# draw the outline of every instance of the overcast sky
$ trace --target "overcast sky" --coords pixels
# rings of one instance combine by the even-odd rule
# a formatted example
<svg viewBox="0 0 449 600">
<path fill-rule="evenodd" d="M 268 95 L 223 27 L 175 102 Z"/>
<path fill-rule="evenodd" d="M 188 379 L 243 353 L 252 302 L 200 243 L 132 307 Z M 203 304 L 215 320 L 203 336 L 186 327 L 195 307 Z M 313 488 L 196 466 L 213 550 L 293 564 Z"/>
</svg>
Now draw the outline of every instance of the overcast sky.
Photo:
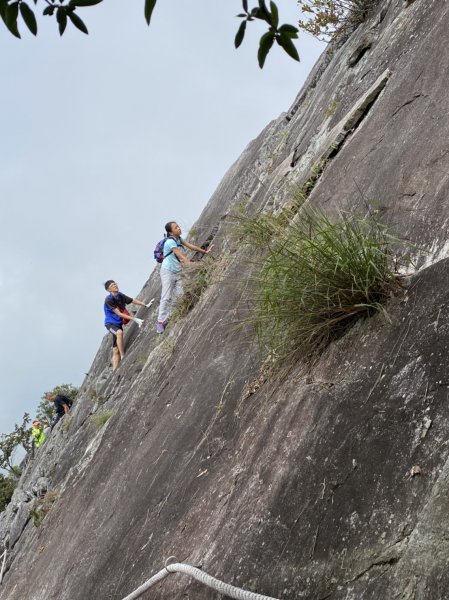
<svg viewBox="0 0 449 600">
<path fill-rule="evenodd" d="M 89 28 L 89 37 L 69 26 L 61 39 L 53 18 L 39 19 L 39 34 L 35 39 L 21 25 L 22 40 L 15 39 L 0 26 L 1 109 L 0 114 L 0 195 L 1 209 L 0 310 L 2 317 L 0 400 L 0 433 L 9 432 L 27 410 L 32 415 L 44 392 L 61 383 L 81 384 L 105 333 L 103 322 L 104 281 L 113 277 L 127 294 L 136 296 L 155 265 L 152 252 L 168 220 L 177 219 L 185 232 L 194 223 L 227 169 L 268 122 L 289 108 L 324 45 L 304 34 L 298 46 L 303 62 L 296 63 L 274 47 L 262 72 L 256 63 L 257 41 L 264 29 L 255 23 L 241 49 L 236 51 L 233 46 L 241 0 L 159 0 L 149 30 L 143 18 L 143 0 L 107 0 L 102 4 L 79 12 Z M 297 15 L 296 0 L 278 0 L 282 21 L 295 22 Z"/>
</svg>

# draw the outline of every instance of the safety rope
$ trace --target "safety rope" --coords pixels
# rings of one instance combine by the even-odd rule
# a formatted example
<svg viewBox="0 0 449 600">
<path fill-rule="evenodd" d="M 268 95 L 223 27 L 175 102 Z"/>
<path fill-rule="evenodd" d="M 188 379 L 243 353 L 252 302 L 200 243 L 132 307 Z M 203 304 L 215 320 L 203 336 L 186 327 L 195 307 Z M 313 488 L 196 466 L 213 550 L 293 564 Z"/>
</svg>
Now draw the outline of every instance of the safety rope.
<svg viewBox="0 0 449 600">
<path fill-rule="evenodd" d="M 168 565 L 163 569 L 153 576 L 133 592 L 122 600 L 134 600 L 140 597 L 146 591 L 162 579 L 171 573 L 180 572 L 190 575 L 207 586 L 231 598 L 238 600 L 276 600 L 278 599 L 267 596 L 244 590 L 223 582 L 209 575 L 200 569 L 187 564 L 179 563 L 174 563 Z"/>
<path fill-rule="evenodd" d="M 6 564 L 7 552 L 7 548 L 5 547 L 3 554 L 3 561 L 0 574 L 0 585 L 1 585 Z"/>
</svg>

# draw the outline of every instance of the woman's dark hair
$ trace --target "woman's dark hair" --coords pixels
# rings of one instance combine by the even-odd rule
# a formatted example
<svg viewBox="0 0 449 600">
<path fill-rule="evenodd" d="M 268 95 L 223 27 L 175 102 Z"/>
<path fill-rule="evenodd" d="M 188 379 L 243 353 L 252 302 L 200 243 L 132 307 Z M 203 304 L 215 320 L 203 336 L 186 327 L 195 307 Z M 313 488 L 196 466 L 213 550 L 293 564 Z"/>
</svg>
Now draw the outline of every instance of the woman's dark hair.
<svg viewBox="0 0 449 600">
<path fill-rule="evenodd" d="M 165 226 L 166 233 L 169 234 L 172 232 L 172 227 L 175 223 L 176 225 L 176 221 L 169 221 Z"/>
</svg>

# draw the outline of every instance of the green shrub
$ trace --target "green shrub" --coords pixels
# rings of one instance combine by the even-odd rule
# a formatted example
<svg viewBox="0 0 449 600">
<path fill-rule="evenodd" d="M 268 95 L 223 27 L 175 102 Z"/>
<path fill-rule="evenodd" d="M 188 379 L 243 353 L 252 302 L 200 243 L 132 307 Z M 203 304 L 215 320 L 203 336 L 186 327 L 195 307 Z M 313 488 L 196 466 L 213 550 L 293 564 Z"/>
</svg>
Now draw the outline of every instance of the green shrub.
<svg viewBox="0 0 449 600">
<path fill-rule="evenodd" d="M 98 428 L 102 428 L 105 424 L 113 414 L 113 412 L 104 412 L 96 415 L 93 415 L 91 418 L 92 423 Z"/>
<path fill-rule="evenodd" d="M 13 477 L 7 476 L 6 477 L 0 473 L 0 513 L 4 510 L 11 500 L 14 491 L 16 486 L 16 481 Z"/>
<path fill-rule="evenodd" d="M 46 516 L 50 511 L 53 505 L 58 498 L 60 494 L 55 490 L 50 490 L 41 498 L 37 499 L 34 508 L 30 510 L 29 514 L 33 521 L 34 527 L 39 527 L 42 523 Z"/>
<path fill-rule="evenodd" d="M 300 210 L 288 223 L 288 211 L 242 220 L 244 240 L 252 246 L 256 267 L 249 287 L 252 307 L 247 321 L 251 323 L 263 348 L 277 358 L 303 356 L 322 349 L 332 340 L 344 333 L 357 319 L 384 310 L 383 305 L 400 286 L 392 249 L 399 240 L 392 236 L 372 213 L 365 217 L 345 215 L 333 221 L 323 213 L 308 208 Z"/>
<path fill-rule="evenodd" d="M 35 527 L 39 527 L 41 525 L 43 518 L 39 511 L 34 509 L 30 509 L 29 513 L 30 517 L 33 521 L 33 523 Z"/>
<path fill-rule="evenodd" d="M 8 434 L 0 434 L 0 468 L 6 471 L 14 478 L 20 478 L 20 468 L 16 465 L 14 465 L 14 458 L 15 452 L 20 446 L 28 453 L 32 448 L 32 440 L 31 429 L 29 428 L 30 416 L 26 413 L 25 413 L 22 420 L 22 424 L 20 425 L 15 424 L 14 431 Z"/>
<path fill-rule="evenodd" d="M 64 418 L 62 420 L 62 424 L 61 429 L 66 433 L 69 431 L 72 423 L 72 415 L 68 414 L 66 414 Z"/>
</svg>

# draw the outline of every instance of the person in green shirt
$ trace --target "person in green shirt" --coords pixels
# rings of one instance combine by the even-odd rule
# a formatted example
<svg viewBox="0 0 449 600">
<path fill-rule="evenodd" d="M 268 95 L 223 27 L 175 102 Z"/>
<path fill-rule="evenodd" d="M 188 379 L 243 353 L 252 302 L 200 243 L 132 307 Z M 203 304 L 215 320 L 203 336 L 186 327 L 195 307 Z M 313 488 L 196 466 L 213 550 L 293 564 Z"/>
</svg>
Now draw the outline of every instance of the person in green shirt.
<svg viewBox="0 0 449 600">
<path fill-rule="evenodd" d="M 32 434 L 35 444 L 36 448 L 39 448 L 42 444 L 45 441 L 46 437 L 44 432 L 45 426 L 40 423 L 37 419 L 33 421 Z"/>
</svg>

